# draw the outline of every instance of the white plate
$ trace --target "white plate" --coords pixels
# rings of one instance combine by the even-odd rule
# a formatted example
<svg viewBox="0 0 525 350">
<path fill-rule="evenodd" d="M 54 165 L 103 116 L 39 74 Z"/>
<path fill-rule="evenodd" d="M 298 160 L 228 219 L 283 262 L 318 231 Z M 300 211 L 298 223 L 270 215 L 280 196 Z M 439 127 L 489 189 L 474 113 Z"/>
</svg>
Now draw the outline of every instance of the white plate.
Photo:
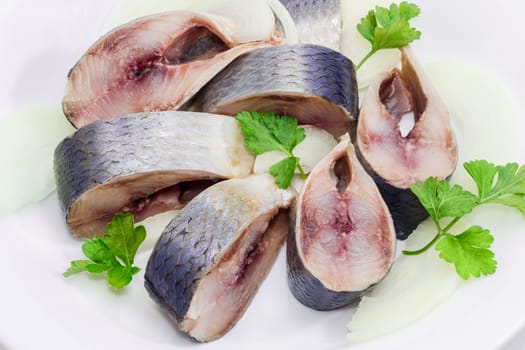
<svg viewBox="0 0 525 350">
<path fill-rule="evenodd" d="M 142 276 L 123 292 L 115 293 L 94 277 L 76 276 L 66 280 L 61 274 L 72 259 L 80 258 L 80 242 L 70 237 L 63 224 L 56 196 L 52 196 L 40 204 L 26 208 L 0 220 L 0 273 L 3 281 L 0 290 L 0 345 L 11 349 L 66 349 L 101 348 L 157 349 L 196 348 L 191 342 L 177 332 L 171 323 L 148 297 L 142 285 Z M 67 71 L 94 40 L 108 29 L 115 3 L 100 0 L 76 1 L 49 0 L 44 2 L 36 1 L 3 2 L 0 17 L 2 77 L 0 87 L 0 117 L 26 106 L 59 104 L 61 99 Z M 524 271 L 525 267 L 525 225 L 509 227 L 503 223 L 498 229 L 496 249 L 499 257 L 499 270 L 494 276 L 468 282 L 445 303 L 419 322 L 392 335 L 352 347 L 357 350 L 368 349 L 442 349 L 491 349 L 501 346 L 519 329 L 525 325 Z M 423 39 L 415 45 L 422 61 L 455 58 L 480 64 L 505 81 L 515 96 L 523 112 L 525 97 L 523 61 L 525 54 L 521 16 L 525 9 L 525 1 L 508 0 L 499 5 L 492 1 L 421 0 L 422 18 L 417 22 L 423 33 Z M 208 349 L 274 348 L 333 349 L 346 347 L 346 325 L 352 314 L 351 308 L 330 312 L 316 312 L 303 307 L 289 294 L 286 283 L 285 263 L 282 255 L 244 316 L 231 332 L 219 340 L 201 347 Z M 138 257 L 137 264 L 144 266 L 148 255 L 143 252 Z M 480 122 L 498 123 L 498 111 L 494 111 L 494 119 Z M 145 248 L 153 244 L 150 238 Z"/>
</svg>

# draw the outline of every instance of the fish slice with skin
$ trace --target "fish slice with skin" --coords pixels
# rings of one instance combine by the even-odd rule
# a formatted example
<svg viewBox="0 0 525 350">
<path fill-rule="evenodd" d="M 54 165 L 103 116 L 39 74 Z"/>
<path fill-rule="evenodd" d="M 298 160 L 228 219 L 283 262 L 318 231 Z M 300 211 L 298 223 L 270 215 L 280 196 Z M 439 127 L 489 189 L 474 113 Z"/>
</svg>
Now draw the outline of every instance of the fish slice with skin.
<svg viewBox="0 0 525 350">
<path fill-rule="evenodd" d="M 208 81 L 238 56 L 260 47 L 283 43 L 284 39 L 274 23 L 275 30 L 257 41 L 243 42 L 238 40 L 243 36 L 235 32 L 239 26 L 239 16 L 230 17 L 187 11 L 172 11 L 139 18 L 116 28 L 105 35 L 92 45 L 69 72 L 62 105 L 64 113 L 74 126 L 80 127 L 96 120 L 145 111 L 172 110 L 179 107 L 190 98 Z M 271 21 L 275 22 L 275 18 L 270 16 Z"/>
<path fill-rule="evenodd" d="M 236 120 L 228 116 L 176 111 L 158 112 L 142 113 L 98 121 L 81 128 L 57 146 L 54 156 L 54 169 L 59 201 L 64 212 L 68 227 L 76 236 L 87 237 L 104 234 L 107 224 L 116 213 L 128 211 L 133 212 L 136 222 L 152 215 L 182 207 L 199 192 L 221 179 L 246 176 L 251 173 L 255 156 L 244 147 L 242 132 Z"/>
<path fill-rule="evenodd" d="M 292 222 L 287 242 L 288 283 L 291 291 L 298 301 L 311 308 L 319 310 L 331 310 L 350 304 L 385 277 L 392 265 L 395 257 L 396 238 L 393 224 L 389 211 L 372 179 L 362 167 L 357 158 L 349 137 L 345 135 L 334 149 L 315 166 L 305 183 L 291 213 Z"/>
<path fill-rule="evenodd" d="M 158 240 L 150 257 L 145 271 L 145 286 L 151 297 L 165 309 L 180 330 L 198 342 L 207 342 L 219 338 L 232 328 L 242 316 L 273 264 L 284 242 L 288 228 L 288 207 L 296 195 L 293 191 L 278 188 L 274 183 L 274 179 L 268 174 L 258 174 L 239 179 L 227 180 L 213 185 L 190 201 L 168 225 Z"/>
<path fill-rule="evenodd" d="M 204 87 L 191 102 L 191 110 L 232 115 L 243 111 L 274 112 L 279 115 L 285 114 L 297 118 L 300 124 L 309 124 L 323 129 L 337 137 L 347 132 L 355 132 L 355 120 L 358 114 L 358 94 L 354 68 L 352 62 L 338 52 L 322 46 L 309 44 L 275 46 L 258 49 L 235 60 Z"/>
<path fill-rule="evenodd" d="M 458 154 L 455 136 L 449 117 L 447 108 L 418 61 L 411 47 L 407 46 L 401 49 L 402 57 L 402 68 L 383 74 L 370 86 L 361 106 L 357 129 L 356 147 L 361 161 L 376 182 L 392 214 L 398 238 L 405 239 L 429 215 L 410 189 L 411 185 L 432 176 L 442 179 L 449 178 L 456 167 Z"/>
<path fill-rule="evenodd" d="M 321 45 L 328 47 L 339 52 L 342 28 L 342 11 L 341 0 L 279 0 L 287 9 L 295 22 L 300 43 L 307 43 Z"/>
</svg>

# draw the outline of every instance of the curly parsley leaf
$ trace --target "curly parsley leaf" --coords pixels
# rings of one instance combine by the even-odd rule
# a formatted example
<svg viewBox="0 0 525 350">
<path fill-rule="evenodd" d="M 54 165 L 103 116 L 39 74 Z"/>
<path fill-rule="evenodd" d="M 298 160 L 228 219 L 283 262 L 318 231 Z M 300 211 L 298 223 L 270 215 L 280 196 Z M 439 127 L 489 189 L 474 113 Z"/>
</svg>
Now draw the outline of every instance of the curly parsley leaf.
<svg viewBox="0 0 525 350">
<path fill-rule="evenodd" d="M 82 272 L 86 272 L 98 274 L 105 272 L 108 284 L 114 288 L 119 289 L 127 285 L 131 282 L 132 278 L 140 269 L 133 265 L 135 256 L 138 248 L 144 240 L 146 236 L 146 232 L 143 226 L 139 226 L 135 227 L 132 213 L 116 214 L 107 226 L 107 233 L 101 238 L 96 237 L 84 241 L 82 248 L 84 255 L 91 260 L 77 260 L 71 261 L 70 266 L 62 275 L 66 277 Z"/>
<path fill-rule="evenodd" d="M 450 186 L 447 181 L 431 177 L 410 187 L 434 221 L 437 231 L 435 237 L 421 249 L 413 251 L 402 251 L 406 255 L 419 255 L 435 245 L 436 250 L 440 251 L 440 257 L 446 261 L 454 264 L 457 272 L 463 279 L 495 273 L 497 264 L 494 255 L 490 248 L 494 238 L 488 231 L 478 226 L 474 226 L 459 234 L 455 235 L 450 231 L 460 219 L 478 206 L 489 203 L 495 203 L 505 205 L 516 209 L 525 215 L 525 167 L 514 163 L 497 166 L 484 160 L 476 160 L 465 163 L 464 167 L 475 183 L 477 188 L 477 194 L 473 194 L 463 189 L 458 185 Z"/>
<path fill-rule="evenodd" d="M 420 14 L 420 9 L 417 5 L 404 1 L 398 5 L 394 3 L 388 8 L 376 6 L 374 10 L 370 10 L 366 16 L 362 18 L 360 23 L 357 25 L 357 29 L 362 36 L 370 43 L 372 47 L 370 51 L 359 63 L 356 68 L 357 71 L 364 63 L 368 59 L 379 50 L 391 48 L 399 48 L 407 45 L 421 37 L 421 32 L 410 26 L 409 20 Z"/>
<path fill-rule="evenodd" d="M 494 257 L 494 253 L 489 249 L 495 239 L 488 231 L 478 226 L 473 226 L 462 233 L 458 235 L 446 235 L 436 244 L 436 250 L 440 251 L 439 257 L 448 262 L 454 264 L 458 275 L 465 279 L 472 277 L 480 277 L 481 274 L 486 275 L 492 274 L 496 271 L 497 263 Z"/>
<path fill-rule="evenodd" d="M 275 183 L 281 188 L 286 188 L 290 186 L 296 167 L 302 176 L 306 176 L 299 162 L 299 159 L 293 154 L 293 150 L 305 137 L 305 132 L 303 128 L 299 128 L 296 119 L 288 116 L 278 116 L 272 112 L 241 112 L 235 117 L 240 124 L 242 132 L 245 136 L 245 144 L 248 149 L 257 155 L 276 150 L 283 152 L 288 157 L 272 165 L 269 170 L 270 174 L 275 177 Z"/>
</svg>

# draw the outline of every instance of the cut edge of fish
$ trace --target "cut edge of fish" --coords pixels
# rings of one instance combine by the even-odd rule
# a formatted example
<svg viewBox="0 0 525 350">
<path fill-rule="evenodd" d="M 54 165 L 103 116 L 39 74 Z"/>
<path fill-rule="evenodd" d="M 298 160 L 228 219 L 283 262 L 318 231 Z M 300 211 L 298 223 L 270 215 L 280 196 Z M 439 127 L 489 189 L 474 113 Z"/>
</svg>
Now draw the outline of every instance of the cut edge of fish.
<svg viewBox="0 0 525 350">
<path fill-rule="evenodd" d="M 320 310 L 331 310 L 350 304 L 385 277 L 394 262 L 396 242 L 395 231 L 390 213 L 375 184 L 358 161 L 348 135 L 342 137 L 340 143 L 320 162 L 316 166 L 307 180 L 296 202 L 295 212 L 292 211 L 291 229 L 289 234 L 287 248 L 288 282 L 291 292 L 300 302 L 309 307 Z M 370 261 L 370 268 L 374 269 L 374 274 L 358 272 L 350 267 L 358 257 L 370 260 L 371 256 L 377 256 L 380 263 Z M 319 263 L 319 257 L 315 258 L 304 251 L 306 243 L 315 247 L 311 249 L 315 256 L 339 255 L 346 261 L 332 262 Z M 318 246 L 314 242 L 334 230 L 341 233 L 339 239 L 345 242 L 334 245 L 332 236 Z M 349 166 L 346 176 L 343 170 L 338 170 L 338 161 L 346 159 L 341 166 Z M 315 190 L 312 185 L 319 182 L 329 184 L 324 188 Z M 363 253 L 356 252 L 353 242 L 363 247 Z M 309 203 L 315 207 L 311 210 L 304 211 L 304 206 Z M 377 210 L 368 210 L 366 214 L 361 212 L 374 204 Z M 324 203 L 331 198 L 337 198 L 333 204 Z M 331 280 L 337 275 L 342 280 Z M 324 215 L 333 219 L 320 219 Z M 315 194 L 316 201 L 309 197 Z M 309 200 L 305 203 L 307 191 Z M 339 201 L 346 204 L 339 207 Z M 349 219 L 338 218 L 347 215 Z M 344 267 L 344 271 L 334 272 Z M 311 233 L 306 236 L 305 230 Z M 366 195 L 361 194 L 366 189 Z M 369 255 L 373 251 L 375 255 Z"/>
</svg>

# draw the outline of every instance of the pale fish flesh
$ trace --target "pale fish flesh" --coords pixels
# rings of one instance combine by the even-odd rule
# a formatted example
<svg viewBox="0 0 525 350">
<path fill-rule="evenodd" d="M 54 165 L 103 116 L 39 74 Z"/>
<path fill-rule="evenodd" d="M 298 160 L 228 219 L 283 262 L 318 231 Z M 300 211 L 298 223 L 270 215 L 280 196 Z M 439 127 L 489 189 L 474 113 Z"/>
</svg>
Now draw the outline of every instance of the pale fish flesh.
<svg viewBox="0 0 525 350">
<path fill-rule="evenodd" d="M 284 242 L 288 228 L 288 208 L 294 197 L 294 192 L 278 188 L 269 174 L 259 174 L 240 179 L 226 180 L 210 187 L 187 204 L 166 228 L 157 242 L 148 262 L 145 274 L 145 285 L 151 296 L 166 310 L 180 330 L 198 342 L 206 342 L 219 338 L 232 328 L 241 317 L 271 268 Z"/>
<path fill-rule="evenodd" d="M 298 301 L 311 308 L 319 310 L 331 310 L 347 305 L 356 300 L 365 292 L 382 280 L 392 266 L 395 256 L 396 238 L 393 223 L 389 212 L 374 182 L 362 167 L 347 134 L 336 147 L 317 164 L 307 179 L 303 187 L 292 212 L 292 222 L 287 244 L 288 283 L 291 291 Z"/>
<path fill-rule="evenodd" d="M 392 214 L 398 238 L 404 239 L 429 215 L 409 188 L 411 185 L 432 176 L 442 179 L 449 178 L 455 169 L 458 155 L 456 140 L 447 108 L 424 71 L 411 48 L 408 46 L 401 49 L 402 57 L 402 69 L 396 69 L 381 76 L 370 86 L 361 106 L 357 129 L 357 151 L 363 164 L 375 180 Z"/>
<path fill-rule="evenodd" d="M 256 48 L 280 43 L 284 40 L 276 28 L 274 32 L 258 41 L 242 43 L 237 40 L 236 29 L 238 25 L 236 18 L 186 11 L 173 11 L 143 17 L 123 25 L 106 34 L 93 44 L 69 72 L 62 105 L 64 113 L 74 126 L 80 127 L 96 120 L 145 111 L 172 110 L 176 109 L 195 94 L 201 87 L 235 58 Z"/>
</svg>

